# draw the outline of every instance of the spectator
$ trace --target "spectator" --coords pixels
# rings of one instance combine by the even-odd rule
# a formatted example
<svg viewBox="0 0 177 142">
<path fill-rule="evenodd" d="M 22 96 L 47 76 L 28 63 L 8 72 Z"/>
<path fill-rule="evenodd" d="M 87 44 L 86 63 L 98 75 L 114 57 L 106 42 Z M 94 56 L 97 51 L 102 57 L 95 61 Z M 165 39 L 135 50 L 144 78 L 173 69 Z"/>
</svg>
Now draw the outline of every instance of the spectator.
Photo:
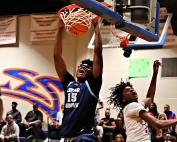
<svg viewBox="0 0 177 142">
<path fill-rule="evenodd" d="M 164 112 L 166 115 L 168 120 L 175 119 L 176 119 L 176 114 L 174 112 L 170 111 L 170 107 L 167 103 L 164 107 Z M 172 135 L 175 136 L 176 136 L 176 132 L 175 131 L 176 126 L 173 126 L 172 129 Z"/>
<path fill-rule="evenodd" d="M 102 140 L 104 142 L 110 142 L 112 138 L 112 134 L 115 127 L 115 122 L 114 118 L 111 118 L 110 115 L 110 108 L 107 108 L 105 112 L 105 118 L 102 118 L 98 124 L 98 125 L 103 127 L 103 132 L 104 130 Z"/>
<path fill-rule="evenodd" d="M 164 137 L 163 136 L 162 129 L 158 129 L 156 130 L 156 134 L 153 138 L 152 136 L 152 142 L 164 142 Z"/>
<path fill-rule="evenodd" d="M 33 106 L 33 110 L 28 112 L 23 121 L 23 123 L 19 123 L 20 131 L 20 136 L 23 136 L 21 137 L 25 136 L 25 135 L 26 130 L 24 129 L 31 127 L 29 126 L 33 126 L 33 135 L 36 140 L 36 142 L 38 142 L 38 140 L 40 136 L 40 132 L 42 128 L 43 116 L 42 112 L 38 110 L 38 104 L 34 103 Z"/>
<path fill-rule="evenodd" d="M 102 142 L 103 130 L 102 126 L 99 126 L 97 122 L 96 127 L 96 131 L 97 129 L 96 135 L 97 133 L 97 140 L 98 142 Z"/>
<path fill-rule="evenodd" d="M 7 117 L 10 115 L 14 116 L 13 117 L 14 122 L 17 124 L 21 122 L 22 120 L 22 116 L 20 111 L 16 109 L 18 104 L 17 102 L 12 102 L 12 111 L 11 109 L 8 113 L 7 111 L 6 117 L 6 121 L 7 121 Z"/>
<path fill-rule="evenodd" d="M 118 119 L 120 117 L 122 121 L 122 127 L 125 129 L 124 116 L 123 111 L 121 109 L 117 116 Z"/>
<path fill-rule="evenodd" d="M 176 114 L 174 112 L 170 111 L 170 107 L 167 103 L 164 107 L 164 112 L 166 115 L 168 120 L 172 119 L 176 119 Z"/>
<path fill-rule="evenodd" d="M 4 126 L 3 127 L 1 131 L 0 138 L 1 142 L 19 142 L 19 126 L 14 122 L 13 117 L 12 115 L 8 115 L 7 120 L 7 124 Z"/>
<path fill-rule="evenodd" d="M 97 105 L 95 113 L 95 116 L 94 119 L 96 125 L 100 120 L 100 108 L 101 110 L 104 106 L 103 105 L 103 100 L 101 95 L 99 95 L 99 99 Z"/>
<path fill-rule="evenodd" d="M 173 129 L 174 128 L 170 127 L 167 129 L 162 129 L 163 135 L 164 133 L 165 140 L 170 139 L 172 141 L 176 141 L 176 137 L 172 135 L 174 134 Z M 159 119 L 160 120 L 167 120 L 166 114 L 165 113 L 159 114 L 158 120 Z"/>
<path fill-rule="evenodd" d="M 51 140 L 51 132 L 54 131 L 57 133 L 58 133 L 59 127 L 60 127 L 62 123 L 63 113 L 64 108 L 64 104 L 62 104 L 61 107 L 61 111 L 58 112 L 56 117 L 56 121 L 55 124 L 48 124 L 48 134 L 49 138 L 46 138 L 44 142 L 52 141 Z"/>
<path fill-rule="evenodd" d="M 149 107 L 149 109 L 148 113 L 157 119 L 159 114 L 157 108 L 157 106 L 155 102 L 152 102 Z"/>
<path fill-rule="evenodd" d="M 152 116 L 156 118 L 157 119 L 159 114 L 157 108 L 157 106 L 155 102 L 152 102 L 149 107 L 148 113 Z M 156 129 L 155 128 L 148 124 L 148 127 L 151 132 L 151 136 L 154 137 L 156 136 Z"/>
<path fill-rule="evenodd" d="M 122 120 L 119 116 L 119 118 L 117 118 L 115 122 L 116 124 L 116 126 L 114 130 L 113 131 L 113 136 L 112 134 L 113 139 L 114 139 L 116 135 L 121 134 L 122 135 L 124 140 L 126 140 L 126 136 L 125 129 L 124 129 L 122 124 Z"/>
<path fill-rule="evenodd" d="M 122 135 L 121 134 L 117 134 L 115 137 L 115 142 L 125 142 L 125 141 Z"/>
<path fill-rule="evenodd" d="M 157 119 L 162 120 L 167 120 L 167 117 L 165 113 L 161 113 L 161 115 L 160 113 Z M 172 133 L 172 127 L 167 128 L 169 129 L 163 129 L 162 132 L 165 133 Z"/>
</svg>

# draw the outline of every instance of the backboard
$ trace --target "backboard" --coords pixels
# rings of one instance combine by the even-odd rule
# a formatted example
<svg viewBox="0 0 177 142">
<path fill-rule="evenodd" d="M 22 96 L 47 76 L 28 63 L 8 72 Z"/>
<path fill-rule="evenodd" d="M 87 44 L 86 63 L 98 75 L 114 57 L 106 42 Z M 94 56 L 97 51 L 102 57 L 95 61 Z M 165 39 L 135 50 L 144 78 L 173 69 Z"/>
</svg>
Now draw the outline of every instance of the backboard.
<svg viewBox="0 0 177 142">
<path fill-rule="evenodd" d="M 171 25 L 170 26 L 171 15 L 168 13 L 167 12 L 166 8 L 161 8 L 160 11 L 160 20 L 159 31 L 160 35 L 159 38 L 161 37 L 162 39 L 164 32 L 163 34 L 163 29 L 165 32 L 165 28 L 168 28 L 167 33 L 167 37 L 165 45 L 173 45 L 177 44 L 177 36 L 174 35 L 173 32 Z M 103 47 L 104 48 L 118 48 L 119 46 L 120 41 L 111 34 L 109 28 L 110 30 L 110 25 L 105 23 L 105 20 L 101 20 L 100 23 L 100 31 L 102 39 Z M 132 44 L 141 44 L 146 43 L 150 44 L 150 43 L 154 44 L 154 42 L 148 42 L 140 38 L 136 37 L 129 36 L 129 43 Z M 93 48 L 94 46 L 93 47 L 94 37 L 94 33 L 89 43 L 88 48 Z M 121 36 L 126 36 L 128 33 L 121 31 L 122 30 L 117 30 L 117 34 Z M 144 27 L 145 29 L 145 25 L 138 25 Z M 128 15 L 127 16 L 128 18 Z"/>
</svg>

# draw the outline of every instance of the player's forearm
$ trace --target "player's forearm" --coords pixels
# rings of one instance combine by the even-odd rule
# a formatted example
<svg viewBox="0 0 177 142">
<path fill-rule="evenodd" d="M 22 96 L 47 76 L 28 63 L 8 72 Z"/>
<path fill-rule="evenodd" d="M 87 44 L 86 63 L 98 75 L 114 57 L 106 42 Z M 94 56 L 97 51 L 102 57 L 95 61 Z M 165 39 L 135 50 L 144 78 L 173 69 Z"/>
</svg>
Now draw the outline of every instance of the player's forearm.
<svg viewBox="0 0 177 142">
<path fill-rule="evenodd" d="M 95 24 L 94 27 L 95 36 L 94 43 L 95 48 L 94 49 L 95 52 L 100 52 L 101 54 L 102 50 L 102 44 L 101 37 L 100 33 L 99 26 L 98 24 Z"/>
<path fill-rule="evenodd" d="M 175 126 L 177 123 L 177 119 L 172 119 L 174 120 L 158 120 L 158 125 L 156 126 L 158 130 L 159 129 L 166 129 L 170 127 Z"/>
<path fill-rule="evenodd" d="M 152 79 L 150 84 L 148 92 L 146 98 L 151 98 L 152 99 L 152 103 L 153 102 L 155 94 L 156 89 L 156 85 L 157 75 L 156 73 L 153 73 Z"/>
<path fill-rule="evenodd" d="M 56 38 L 54 46 L 54 58 L 55 58 L 62 55 L 62 28 L 59 28 L 57 32 Z"/>
</svg>

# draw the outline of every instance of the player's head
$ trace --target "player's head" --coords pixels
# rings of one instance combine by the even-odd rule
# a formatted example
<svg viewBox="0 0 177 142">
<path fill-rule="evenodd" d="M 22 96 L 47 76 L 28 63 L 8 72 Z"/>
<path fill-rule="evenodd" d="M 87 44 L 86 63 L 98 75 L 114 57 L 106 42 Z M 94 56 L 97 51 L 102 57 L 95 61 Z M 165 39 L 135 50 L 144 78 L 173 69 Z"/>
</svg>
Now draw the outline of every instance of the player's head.
<svg viewBox="0 0 177 142">
<path fill-rule="evenodd" d="M 79 82 L 83 82 L 91 75 L 92 71 L 93 61 L 90 60 L 90 59 L 86 59 L 82 61 L 81 60 L 80 66 L 79 64 L 78 68 L 76 72 L 76 76 Z"/>
<path fill-rule="evenodd" d="M 109 99 L 108 102 L 111 106 L 113 103 L 114 108 L 121 109 L 122 109 L 128 104 L 132 102 L 137 102 L 138 100 L 138 96 L 136 92 L 130 83 L 131 82 L 122 82 L 121 80 L 120 84 L 116 84 L 116 86 L 111 88 L 110 91 L 111 89 L 111 96 L 107 98 Z"/>
</svg>

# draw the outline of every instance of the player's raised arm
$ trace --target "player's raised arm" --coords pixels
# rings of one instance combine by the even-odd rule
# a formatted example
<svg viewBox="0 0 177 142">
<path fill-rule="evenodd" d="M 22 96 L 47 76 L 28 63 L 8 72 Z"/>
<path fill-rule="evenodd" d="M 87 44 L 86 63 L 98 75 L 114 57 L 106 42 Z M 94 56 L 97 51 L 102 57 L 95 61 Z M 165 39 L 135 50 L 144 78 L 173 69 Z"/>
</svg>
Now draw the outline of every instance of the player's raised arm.
<svg viewBox="0 0 177 142">
<path fill-rule="evenodd" d="M 95 38 L 94 41 L 94 48 L 93 63 L 93 74 L 95 78 L 102 74 L 103 68 L 103 64 L 102 49 L 102 44 L 100 32 L 99 28 L 98 21 L 97 19 L 94 19 L 92 23 L 93 23 L 94 27 Z"/>
<path fill-rule="evenodd" d="M 156 83 L 159 66 L 162 64 L 157 60 L 155 62 L 154 60 L 153 69 L 153 74 L 151 82 L 146 96 L 146 97 L 147 98 L 142 101 L 145 103 L 145 108 L 149 106 L 151 102 L 153 102 L 156 89 Z"/>
<path fill-rule="evenodd" d="M 62 82 L 63 82 L 67 71 L 65 63 L 63 58 L 62 57 L 62 30 L 64 26 L 64 25 L 63 21 L 59 18 L 59 27 L 57 33 L 55 42 L 54 47 L 54 52 L 53 57 L 54 55 L 55 68 L 58 75 L 61 81 Z"/>
</svg>

